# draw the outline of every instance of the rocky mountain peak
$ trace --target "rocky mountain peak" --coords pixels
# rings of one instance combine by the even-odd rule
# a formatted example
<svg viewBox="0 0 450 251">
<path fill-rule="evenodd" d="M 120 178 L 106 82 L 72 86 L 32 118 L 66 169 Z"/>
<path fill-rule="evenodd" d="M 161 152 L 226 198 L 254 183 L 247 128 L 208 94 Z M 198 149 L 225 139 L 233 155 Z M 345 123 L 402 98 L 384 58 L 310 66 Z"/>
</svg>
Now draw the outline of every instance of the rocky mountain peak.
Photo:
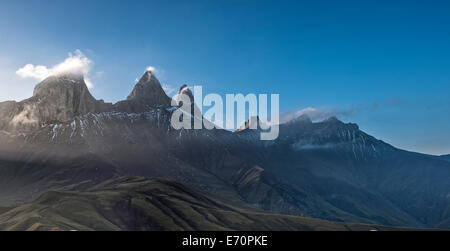
<svg viewBox="0 0 450 251">
<path fill-rule="evenodd" d="M 324 120 L 323 123 L 334 123 L 338 124 L 343 122 L 339 120 L 336 116 L 331 116 L 333 117 L 330 117 Z"/>
<path fill-rule="evenodd" d="M 304 123 L 308 124 L 312 124 L 313 123 L 311 119 L 307 114 L 303 114 L 298 117 L 293 119 L 286 123 L 289 124 L 295 124 L 299 123 L 304 124 Z"/>
<path fill-rule="evenodd" d="M 351 123 L 345 123 L 338 119 L 338 118 L 334 116 L 327 119 L 326 119 L 319 124 L 321 124 L 331 130 L 342 130 L 359 131 L 359 127 L 357 124 Z"/>
<path fill-rule="evenodd" d="M 181 95 L 186 95 L 190 100 L 192 105 L 195 102 L 193 94 L 189 87 L 185 84 L 181 86 L 177 95 L 177 100 L 176 100 L 178 105 L 181 105 Z"/>
<path fill-rule="evenodd" d="M 32 130 L 43 124 L 66 122 L 72 121 L 74 117 L 92 112 L 94 113 L 104 111 L 108 109 L 111 104 L 106 104 L 102 101 L 98 101 L 91 95 L 81 74 L 64 73 L 48 77 L 36 86 L 32 97 L 24 101 L 4 104 L 0 108 L 1 112 L 4 116 L 0 119 L 0 125 L 3 130 L 16 130 L 21 131 L 28 130 Z"/>
<path fill-rule="evenodd" d="M 171 99 L 167 96 L 162 87 L 159 81 L 151 71 L 146 71 L 127 98 L 127 100 L 132 100 L 137 102 L 141 105 L 148 106 L 155 106 L 160 105 L 169 106 Z"/>
<path fill-rule="evenodd" d="M 195 102 L 194 96 L 192 92 L 187 85 L 182 85 L 180 88 L 175 100 L 177 105 L 182 108 L 185 112 L 190 114 L 194 116 L 194 120 L 198 120 L 202 121 L 203 117 L 201 109 L 199 108 Z M 190 102 L 190 107 L 186 106 L 183 105 L 182 95 L 183 95 L 187 96 Z M 205 120 L 202 122 L 206 123 L 210 123 L 209 121 Z"/>
<path fill-rule="evenodd" d="M 90 99 L 94 99 L 89 92 L 83 77 L 83 75 L 67 73 L 48 77 L 41 82 L 34 88 L 33 97 L 40 98 L 53 98 L 57 99 L 62 98 L 61 95 L 67 93 L 73 93 L 77 92 L 85 94 L 85 98 Z"/>
<path fill-rule="evenodd" d="M 140 113 L 148 111 L 152 107 L 158 107 L 162 106 L 167 107 L 171 105 L 171 98 L 168 97 L 162 87 L 159 81 L 156 77 L 152 72 L 148 70 L 143 75 L 127 98 L 126 100 L 118 102 L 114 105 L 114 109 L 121 112 L 136 113 Z"/>
</svg>

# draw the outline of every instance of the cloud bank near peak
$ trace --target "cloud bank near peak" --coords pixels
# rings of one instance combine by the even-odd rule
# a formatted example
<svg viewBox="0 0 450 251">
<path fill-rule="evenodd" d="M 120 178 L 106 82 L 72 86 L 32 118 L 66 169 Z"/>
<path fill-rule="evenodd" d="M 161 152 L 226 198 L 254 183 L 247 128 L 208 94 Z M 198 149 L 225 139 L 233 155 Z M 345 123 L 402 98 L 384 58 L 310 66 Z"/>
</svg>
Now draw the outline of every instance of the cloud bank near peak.
<svg viewBox="0 0 450 251">
<path fill-rule="evenodd" d="M 155 67 L 156 66 L 147 66 L 146 69 L 146 71 L 149 71 L 156 75 L 159 78 L 157 79 L 164 80 L 165 78 L 165 71 L 163 69 Z"/>
<path fill-rule="evenodd" d="M 53 75 L 57 75 L 63 73 L 71 73 L 80 74 L 84 75 L 86 84 L 89 89 L 94 87 L 88 76 L 92 65 L 92 61 L 83 54 L 80 50 L 77 50 L 73 53 L 69 53 L 67 58 L 62 62 L 55 65 L 51 67 L 40 65 L 27 64 L 23 67 L 17 70 L 16 74 L 22 78 L 32 78 L 41 81 L 48 77 Z"/>
<path fill-rule="evenodd" d="M 369 112 L 374 111 L 378 109 L 391 107 L 394 106 L 402 105 L 404 101 L 399 98 L 393 98 L 378 102 L 370 103 L 355 105 L 351 107 L 343 109 L 339 108 L 334 108 L 326 106 L 310 107 L 283 114 L 280 119 L 281 122 L 284 123 L 299 117 L 303 115 L 307 115 L 313 121 L 320 121 L 332 117 L 337 117 L 343 119 L 348 119 L 362 112 Z"/>
<path fill-rule="evenodd" d="M 346 118 L 351 116 L 355 114 L 356 113 L 356 109 L 350 109 L 344 110 L 323 106 L 321 107 L 309 107 L 292 112 L 284 114 L 281 118 L 280 121 L 283 123 L 299 117 L 303 115 L 307 115 L 310 119 L 314 121 L 318 121 L 326 119 L 332 117 L 341 117 Z"/>
<path fill-rule="evenodd" d="M 149 71 L 155 73 L 157 72 L 157 69 L 153 66 L 148 66 L 146 69 L 146 71 Z"/>
</svg>

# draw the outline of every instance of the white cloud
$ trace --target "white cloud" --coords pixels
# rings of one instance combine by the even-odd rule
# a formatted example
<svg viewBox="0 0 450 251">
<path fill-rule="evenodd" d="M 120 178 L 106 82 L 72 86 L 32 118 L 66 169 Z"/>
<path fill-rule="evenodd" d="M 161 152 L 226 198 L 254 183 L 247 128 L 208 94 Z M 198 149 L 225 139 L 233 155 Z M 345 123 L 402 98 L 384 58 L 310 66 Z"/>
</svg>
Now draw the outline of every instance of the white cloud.
<svg viewBox="0 0 450 251">
<path fill-rule="evenodd" d="M 90 89 L 92 89 L 94 86 L 90 79 L 87 77 L 85 77 L 84 80 L 86 84 L 86 86 Z"/>
<path fill-rule="evenodd" d="M 83 74 L 84 76 L 87 87 L 92 89 L 93 85 L 88 76 L 91 69 L 92 61 L 85 56 L 80 50 L 76 50 L 73 54 L 69 53 L 68 57 L 62 62 L 51 67 L 39 65 L 28 64 L 21 68 L 16 71 L 17 75 L 23 78 L 33 78 L 41 81 L 50 76 L 70 72 L 68 73 Z"/>
<path fill-rule="evenodd" d="M 146 69 L 146 71 L 152 71 L 150 72 L 156 73 L 157 71 L 157 69 L 153 66 L 148 66 Z"/>
<path fill-rule="evenodd" d="M 298 117 L 304 115 L 308 115 L 313 114 L 317 112 L 317 108 L 309 107 L 307 108 L 305 108 L 295 112 L 295 115 Z"/>
<path fill-rule="evenodd" d="M 35 66 L 31 64 L 28 64 L 16 71 L 16 74 L 23 78 L 34 78 L 40 80 L 44 79 L 50 75 L 50 70 L 45 66 L 40 66 L 42 65 Z"/>
<path fill-rule="evenodd" d="M 303 109 L 288 113 L 283 115 L 281 120 L 282 122 L 286 122 L 299 117 L 303 115 L 306 115 L 310 117 L 312 121 L 317 121 L 329 118 L 334 116 L 346 118 L 351 116 L 355 114 L 356 110 L 355 109 L 351 109 L 343 110 L 323 106 L 321 107 L 308 107 Z"/>
<path fill-rule="evenodd" d="M 350 107 L 346 108 L 333 108 L 325 106 L 309 107 L 295 111 L 287 113 L 283 115 L 281 121 L 284 122 L 297 118 L 303 115 L 309 116 L 313 121 L 317 121 L 325 119 L 332 117 L 337 117 L 341 119 L 348 119 L 362 112 L 369 112 L 385 107 L 401 105 L 403 103 L 402 99 L 398 98 L 392 98 L 387 100 L 377 102 L 369 103 L 354 105 Z"/>
<path fill-rule="evenodd" d="M 157 68 L 153 66 L 148 66 L 146 69 L 146 71 L 150 71 L 151 72 L 159 78 L 159 80 L 163 80 L 165 79 L 164 74 L 165 76 L 165 71 L 163 69 Z"/>
</svg>

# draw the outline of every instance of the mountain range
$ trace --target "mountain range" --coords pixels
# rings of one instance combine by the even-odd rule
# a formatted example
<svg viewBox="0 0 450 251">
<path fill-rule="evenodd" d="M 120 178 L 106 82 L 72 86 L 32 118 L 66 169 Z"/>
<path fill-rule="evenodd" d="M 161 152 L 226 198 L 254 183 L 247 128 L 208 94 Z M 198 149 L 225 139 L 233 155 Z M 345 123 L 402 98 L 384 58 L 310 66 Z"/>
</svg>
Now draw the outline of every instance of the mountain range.
<svg viewBox="0 0 450 251">
<path fill-rule="evenodd" d="M 252 120 L 235 132 L 218 129 L 210 130 L 174 130 L 170 123 L 172 113 L 179 108 L 171 106 L 171 101 L 152 72 L 147 71 L 138 82 L 127 98 L 114 104 L 95 99 L 90 93 L 81 75 L 67 73 L 47 78 L 36 86 L 32 97 L 21 102 L 9 101 L 0 103 L 0 229 L 9 230 L 226 230 L 326 230 L 391 229 L 380 225 L 414 228 L 433 228 L 450 229 L 450 163 L 447 158 L 410 152 L 398 149 L 361 131 L 356 124 L 344 123 L 333 117 L 320 122 L 313 122 L 306 115 L 280 125 L 280 137 L 273 141 L 259 141 L 259 130 L 249 130 Z M 184 85 L 179 92 L 190 92 Z"/>
</svg>

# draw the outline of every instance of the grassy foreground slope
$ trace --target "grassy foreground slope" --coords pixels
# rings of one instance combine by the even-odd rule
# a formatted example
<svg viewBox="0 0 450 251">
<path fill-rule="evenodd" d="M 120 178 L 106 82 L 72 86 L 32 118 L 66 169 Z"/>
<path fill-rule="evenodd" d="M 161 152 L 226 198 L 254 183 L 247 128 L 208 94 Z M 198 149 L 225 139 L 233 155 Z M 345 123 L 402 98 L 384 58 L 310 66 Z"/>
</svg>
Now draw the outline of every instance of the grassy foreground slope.
<svg viewBox="0 0 450 251">
<path fill-rule="evenodd" d="M 395 230 L 395 228 L 357 224 L 334 223 L 322 220 L 292 216 L 279 215 L 262 212 L 226 201 L 201 194 L 187 187 L 175 182 L 163 180 L 138 178 L 120 178 L 100 185 L 88 191 L 78 192 L 47 192 L 34 201 L 0 213 L 0 230 L 171 230 L 305 230 Z"/>
</svg>

